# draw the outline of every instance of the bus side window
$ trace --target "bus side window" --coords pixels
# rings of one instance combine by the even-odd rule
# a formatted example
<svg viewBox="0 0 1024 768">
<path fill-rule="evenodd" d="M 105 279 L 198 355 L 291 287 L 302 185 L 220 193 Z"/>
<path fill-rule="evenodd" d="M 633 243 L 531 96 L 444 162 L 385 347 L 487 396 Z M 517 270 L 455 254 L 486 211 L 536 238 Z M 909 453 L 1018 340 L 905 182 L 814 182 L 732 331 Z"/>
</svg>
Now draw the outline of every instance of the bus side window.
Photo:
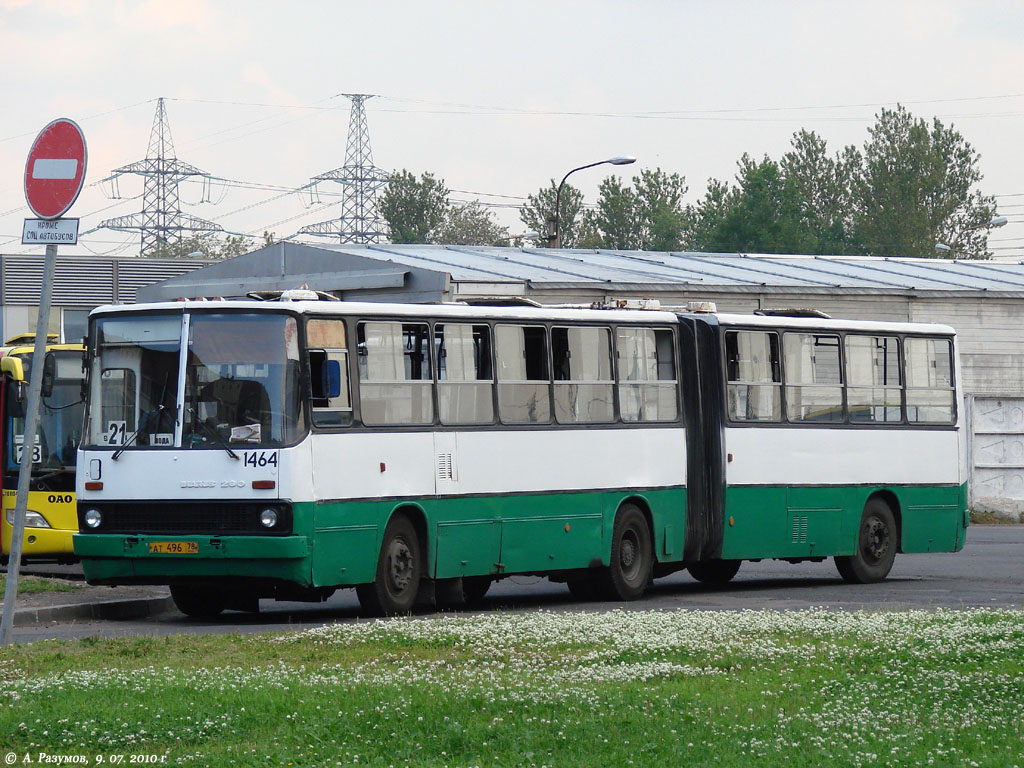
<svg viewBox="0 0 1024 768">
<path fill-rule="evenodd" d="M 551 413 L 546 337 L 546 329 L 542 326 L 499 325 L 495 326 L 499 412 L 502 423 L 510 424 L 550 423 Z"/>
<path fill-rule="evenodd" d="M 726 335 L 728 417 L 734 421 L 752 421 L 761 422 L 782 421 L 781 401 L 781 373 L 778 334 L 774 332 L 754 331 L 728 331 Z"/>
<path fill-rule="evenodd" d="M 950 339 L 928 338 L 906 338 L 905 343 L 906 395 L 908 420 L 912 423 L 952 423 L 954 419 L 954 392 L 951 343 Z"/>
<path fill-rule="evenodd" d="M 842 381 L 840 362 L 840 339 L 836 335 L 812 333 L 785 333 L 784 337 L 786 414 L 790 422 L 840 423 L 844 421 Z"/>
<path fill-rule="evenodd" d="M 901 423 L 902 419 L 901 387 L 898 338 L 894 336 L 872 336 L 848 334 L 845 341 L 848 407 L 851 423 Z"/>
<path fill-rule="evenodd" d="M 344 426 L 352 423 L 352 412 L 348 375 L 348 357 L 345 324 L 344 320 L 311 318 L 307 321 L 306 332 L 309 359 L 312 423 L 318 426 Z M 333 397 L 324 385 L 330 378 L 329 371 L 332 367 L 340 373 L 340 391 Z"/>
<path fill-rule="evenodd" d="M 103 380 L 102 401 L 100 405 L 101 423 L 97 425 L 102 434 L 97 442 L 113 445 L 122 445 L 130 434 L 135 431 L 136 403 L 136 376 L 134 370 L 125 368 L 108 368 L 103 370 L 101 375 Z"/>
<path fill-rule="evenodd" d="M 610 334 L 608 328 L 584 327 L 554 327 L 551 332 L 554 367 L 554 393 L 555 415 L 558 423 L 607 423 L 615 420 L 611 363 Z"/>
<path fill-rule="evenodd" d="M 493 378 L 491 368 L 490 328 L 486 325 L 476 325 L 465 323 L 437 323 L 434 328 L 434 345 L 437 374 L 439 421 L 446 425 L 492 424 L 494 419 L 493 396 Z"/>
<path fill-rule="evenodd" d="M 368 425 L 405 425 L 432 424 L 434 420 L 432 387 L 433 383 L 429 360 L 429 329 L 425 323 L 377 322 L 361 322 L 357 325 L 360 408 L 362 421 Z"/>
<path fill-rule="evenodd" d="M 616 348 L 618 363 L 618 387 L 621 418 L 626 422 L 645 422 L 676 421 L 678 411 L 673 336 L 671 330 L 620 326 L 616 332 Z"/>
</svg>

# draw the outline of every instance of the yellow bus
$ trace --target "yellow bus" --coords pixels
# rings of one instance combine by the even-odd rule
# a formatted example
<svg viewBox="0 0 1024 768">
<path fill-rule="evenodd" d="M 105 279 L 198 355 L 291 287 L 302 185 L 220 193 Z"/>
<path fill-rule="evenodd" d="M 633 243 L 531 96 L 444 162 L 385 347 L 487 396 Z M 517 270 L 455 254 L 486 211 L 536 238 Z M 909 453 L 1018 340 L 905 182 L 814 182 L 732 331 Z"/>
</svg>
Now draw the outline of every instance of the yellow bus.
<svg viewBox="0 0 1024 768">
<path fill-rule="evenodd" d="M 75 496 L 75 460 L 83 424 L 82 359 L 84 348 L 79 344 L 60 344 L 55 334 L 48 335 L 46 351 L 54 375 L 45 377 L 37 432 L 33 439 L 26 439 L 24 432 L 29 378 L 34 350 L 34 334 L 25 334 L 9 339 L 0 350 L 0 468 L 2 472 L 2 512 L 0 516 L 0 560 L 6 565 L 11 548 L 20 461 L 26 445 L 30 445 L 32 453 L 32 471 L 22 552 L 22 560 L 74 561 L 72 536 L 78 529 Z"/>
</svg>

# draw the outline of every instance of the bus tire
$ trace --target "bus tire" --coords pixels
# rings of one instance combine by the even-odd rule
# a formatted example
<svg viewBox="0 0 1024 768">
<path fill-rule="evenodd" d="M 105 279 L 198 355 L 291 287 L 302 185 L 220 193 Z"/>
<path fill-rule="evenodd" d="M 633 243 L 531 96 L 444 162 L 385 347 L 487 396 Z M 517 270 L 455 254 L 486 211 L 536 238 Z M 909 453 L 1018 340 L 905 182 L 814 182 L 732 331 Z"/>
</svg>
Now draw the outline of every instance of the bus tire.
<svg viewBox="0 0 1024 768">
<path fill-rule="evenodd" d="M 886 578 L 892 567 L 896 554 L 898 534 L 894 516 L 888 504 L 880 498 L 871 498 L 866 504 L 862 515 L 855 554 L 850 556 L 838 556 L 834 558 L 837 569 L 845 582 L 861 584 L 880 582 Z"/>
<path fill-rule="evenodd" d="M 210 586 L 200 585 L 172 585 L 170 589 L 172 600 L 180 612 L 192 618 L 214 618 L 225 610 L 226 604 L 223 592 Z"/>
<path fill-rule="evenodd" d="M 653 566 L 652 537 L 646 518 L 641 510 L 633 504 L 624 504 L 616 515 L 612 538 L 610 564 L 603 575 L 601 589 L 606 598 L 612 600 L 635 600 L 643 595 L 650 581 Z"/>
<path fill-rule="evenodd" d="M 415 605 L 423 569 L 422 552 L 415 528 L 410 520 L 402 514 L 392 518 L 385 529 L 378 561 L 376 577 L 373 583 L 356 586 L 357 596 L 364 613 L 376 616 L 391 616 L 409 613 Z"/>
<path fill-rule="evenodd" d="M 712 585 L 722 585 L 731 581 L 737 573 L 741 565 L 741 560 L 720 559 L 716 560 L 699 561 L 688 564 L 687 569 L 693 578 L 702 583 Z"/>
</svg>

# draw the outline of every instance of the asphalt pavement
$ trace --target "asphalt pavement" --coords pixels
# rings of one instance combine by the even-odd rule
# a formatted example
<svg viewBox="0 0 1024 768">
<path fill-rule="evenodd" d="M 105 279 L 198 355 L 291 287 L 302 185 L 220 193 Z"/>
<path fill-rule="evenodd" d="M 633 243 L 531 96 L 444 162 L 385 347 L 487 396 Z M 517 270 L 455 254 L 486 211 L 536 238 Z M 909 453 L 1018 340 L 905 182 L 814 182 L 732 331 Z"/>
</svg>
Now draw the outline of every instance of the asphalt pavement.
<svg viewBox="0 0 1024 768">
<path fill-rule="evenodd" d="M 818 607 L 845 610 L 896 610 L 979 607 L 1024 608 L 1024 525 L 974 525 L 969 528 L 966 547 L 959 553 L 898 555 L 889 579 L 876 585 L 850 585 L 842 582 L 832 562 L 791 564 L 778 561 L 745 562 L 733 582 L 723 587 L 708 587 L 683 572 L 656 581 L 643 600 L 629 603 L 605 602 L 579 603 L 571 599 L 565 586 L 540 577 L 513 576 L 495 584 L 477 611 L 525 611 L 690 610 L 796 610 Z M 202 621 L 187 618 L 175 611 L 165 588 L 87 588 L 76 592 L 52 593 L 17 611 L 13 636 L 16 641 L 87 636 L 160 635 L 184 633 L 208 633 L 282 631 L 362 619 L 353 590 L 340 590 L 323 604 L 261 601 L 260 614 L 226 612 L 214 620 Z M 80 579 L 80 570 L 73 566 L 28 565 L 22 573 Z"/>
</svg>

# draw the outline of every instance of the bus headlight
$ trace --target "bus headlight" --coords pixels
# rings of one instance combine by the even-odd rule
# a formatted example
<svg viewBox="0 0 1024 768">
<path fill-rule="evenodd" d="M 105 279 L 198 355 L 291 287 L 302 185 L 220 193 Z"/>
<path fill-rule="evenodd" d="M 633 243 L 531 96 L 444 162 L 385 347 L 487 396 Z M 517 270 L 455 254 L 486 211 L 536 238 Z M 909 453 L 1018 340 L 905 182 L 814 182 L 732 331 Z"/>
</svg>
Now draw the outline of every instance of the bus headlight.
<svg viewBox="0 0 1024 768">
<path fill-rule="evenodd" d="M 263 526 L 267 528 L 272 528 L 277 525 L 279 518 L 278 510 L 271 508 L 264 508 L 260 514 L 260 521 Z"/>
<path fill-rule="evenodd" d="M 88 509 L 84 515 L 84 521 L 86 526 L 93 529 L 98 528 L 102 522 L 102 515 L 100 511 L 96 509 Z"/>
<path fill-rule="evenodd" d="M 31 528 L 49 528 L 51 527 L 46 520 L 40 513 L 30 510 L 26 510 L 25 526 Z M 6 519 L 8 524 L 14 526 L 15 510 L 14 508 L 6 510 Z"/>
</svg>

